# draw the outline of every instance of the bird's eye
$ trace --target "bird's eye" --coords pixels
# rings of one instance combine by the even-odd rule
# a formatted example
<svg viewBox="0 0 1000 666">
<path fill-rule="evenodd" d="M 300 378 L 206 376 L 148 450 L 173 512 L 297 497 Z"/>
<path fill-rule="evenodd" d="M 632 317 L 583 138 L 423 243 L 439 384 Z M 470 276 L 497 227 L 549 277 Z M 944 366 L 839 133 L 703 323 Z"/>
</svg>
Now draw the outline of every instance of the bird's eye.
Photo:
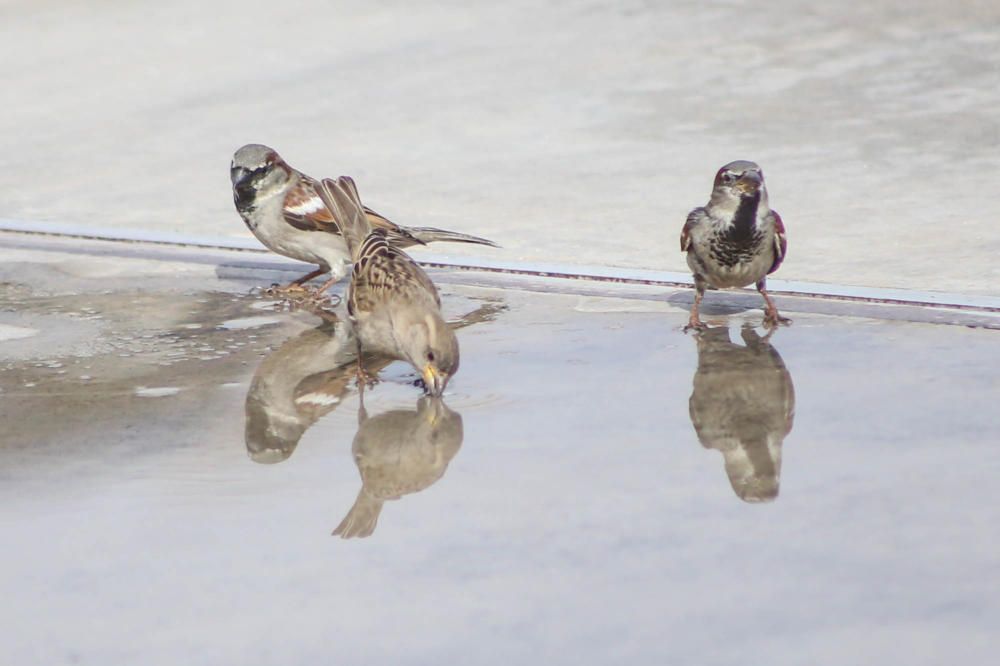
<svg viewBox="0 0 1000 666">
<path fill-rule="evenodd" d="M 426 355 L 427 361 L 432 362 L 436 361 L 435 360 L 435 355 L 432 351 L 428 351 Z"/>
<path fill-rule="evenodd" d="M 727 172 L 722 175 L 722 179 L 724 183 L 731 183 L 735 180 L 735 176 L 732 172 Z"/>
</svg>

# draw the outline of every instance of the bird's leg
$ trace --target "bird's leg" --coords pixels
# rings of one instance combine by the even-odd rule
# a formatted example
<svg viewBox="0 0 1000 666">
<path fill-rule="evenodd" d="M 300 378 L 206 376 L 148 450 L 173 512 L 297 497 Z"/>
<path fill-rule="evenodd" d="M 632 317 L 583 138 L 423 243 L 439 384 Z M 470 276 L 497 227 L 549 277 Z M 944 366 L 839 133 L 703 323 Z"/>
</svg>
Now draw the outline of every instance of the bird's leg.
<svg viewBox="0 0 1000 666">
<path fill-rule="evenodd" d="M 700 320 L 699 313 L 699 306 L 704 295 L 706 283 L 699 275 L 694 275 L 696 293 L 691 310 L 688 324 L 684 327 L 684 331 L 695 330 L 703 330 L 708 327 Z"/>
<path fill-rule="evenodd" d="M 321 301 L 328 298 L 334 306 L 339 303 L 341 299 L 339 295 L 335 295 L 327 297 L 325 293 L 329 288 L 338 282 L 342 278 L 335 274 L 335 275 L 318 287 L 312 294 L 313 300 L 317 301 Z"/>
<path fill-rule="evenodd" d="M 280 286 L 275 284 L 264 291 L 266 295 L 278 297 L 300 296 L 309 293 L 310 290 L 303 285 L 313 279 L 328 272 L 325 268 L 319 267 L 314 270 L 284 286 Z"/>
<path fill-rule="evenodd" d="M 364 355 L 360 338 L 356 338 L 357 346 L 357 379 L 359 390 L 364 390 L 360 388 L 365 384 L 372 386 L 375 384 L 375 378 L 368 374 L 364 367 Z"/>
<path fill-rule="evenodd" d="M 787 318 L 780 316 L 777 308 L 773 300 L 766 290 L 766 278 L 763 278 L 756 283 L 756 287 L 763 297 L 766 304 L 763 324 L 767 329 L 772 329 L 780 325 L 787 325 L 791 324 L 791 320 Z"/>
<path fill-rule="evenodd" d="M 367 411 L 364 405 L 364 396 L 365 382 L 359 381 L 358 385 L 359 395 L 359 401 L 358 424 L 361 425 L 366 421 L 368 416 Z M 359 368 L 360 366 L 360 355 L 359 357 Z"/>
<path fill-rule="evenodd" d="M 318 266 L 316 269 L 294 281 L 288 285 L 289 287 L 293 286 L 300 286 L 321 275 L 325 274 L 328 270 Z"/>
</svg>

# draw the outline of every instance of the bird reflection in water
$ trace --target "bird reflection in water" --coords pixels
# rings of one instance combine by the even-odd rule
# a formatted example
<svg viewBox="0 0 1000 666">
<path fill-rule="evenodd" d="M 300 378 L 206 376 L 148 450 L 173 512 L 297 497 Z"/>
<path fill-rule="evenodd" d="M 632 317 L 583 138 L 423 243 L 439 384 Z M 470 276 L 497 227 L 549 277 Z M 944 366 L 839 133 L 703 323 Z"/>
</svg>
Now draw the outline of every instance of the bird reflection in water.
<svg viewBox="0 0 1000 666">
<path fill-rule="evenodd" d="M 761 338 L 750 324 L 740 330 L 745 346 L 731 342 L 729 327 L 712 327 L 697 334 L 698 366 L 693 379 L 693 390 L 689 403 L 690 419 L 703 447 L 722 451 L 726 472 L 736 496 L 747 502 L 765 502 L 774 500 L 779 494 L 782 443 L 793 427 L 795 400 L 792 378 L 780 355 L 770 342 L 772 332 Z"/>
<path fill-rule="evenodd" d="M 259 463 L 277 463 L 289 459 L 303 435 L 316 421 L 336 409 L 355 384 L 357 373 L 357 343 L 350 325 L 338 319 L 335 314 L 318 310 L 316 314 L 324 319 L 323 324 L 288 340 L 260 363 L 251 382 L 245 405 L 245 444 L 250 458 Z M 449 325 L 455 329 L 493 320 L 507 307 L 502 303 L 489 301 Z M 373 376 L 391 363 L 393 359 L 365 354 L 365 372 Z"/>
<path fill-rule="evenodd" d="M 446 406 L 442 399 L 426 396 L 419 399 L 414 410 L 395 409 L 370 417 L 365 409 L 362 390 L 358 419 L 359 427 L 353 441 L 352 452 L 362 480 L 362 487 L 353 506 L 333 533 L 343 538 L 366 537 L 373 533 L 384 502 L 426 489 L 442 477 L 449 463 L 461 446 L 463 438 L 462 416 Z"/>
<path fill-rule="evenodd" d="M 278 463 L 291 456 L 305 431 L 322 417 L 336 408 L 347 393 L 355 375 L 357 345 L 350 326 L 327 314 L 323 324 L 288 340 L 261 362 L 251 382 L 245 405 L 246 416 L 245 441 L 249 456 L 257 463 Z"/>
</svg>

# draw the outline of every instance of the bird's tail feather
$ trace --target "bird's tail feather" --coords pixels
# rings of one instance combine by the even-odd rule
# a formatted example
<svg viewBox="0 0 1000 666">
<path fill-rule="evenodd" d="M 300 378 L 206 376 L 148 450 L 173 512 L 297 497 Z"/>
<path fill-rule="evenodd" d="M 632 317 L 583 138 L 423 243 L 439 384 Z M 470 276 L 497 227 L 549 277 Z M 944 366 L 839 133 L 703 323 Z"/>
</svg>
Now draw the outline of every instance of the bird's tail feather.
<svg viewBox="0 0 1000 666">
<path fill-rule="evenodd" d="M 337 535 L 344 539 L 357 537 L 362 538 L 370 536 L 374 532 L 383 504 L 383 500 L 371 496 L 362 488 L 353 506 L 332 534 Z"/>
<path fill-rule="evenodd" d="M 444 230 L 431 227 L 407 227 L 406 230 L 414 237 L 422 243 L 439 242 L 448 242 L 478 244 L 493 247 L 500 247 L 498 244 L 488 239 L 462 233 Z"/>
<path fill-rule="evenodd" d="M 347 243 L 351 254 L 352 260 L 356 260 L 362 243 L 371 231 L 371 226 L 366 215 L 356 186 L 352 178 L 345 176 L 335 179 L 324 178 L 316 189 L 323 202 L 332 213 Z"/>
</svg>

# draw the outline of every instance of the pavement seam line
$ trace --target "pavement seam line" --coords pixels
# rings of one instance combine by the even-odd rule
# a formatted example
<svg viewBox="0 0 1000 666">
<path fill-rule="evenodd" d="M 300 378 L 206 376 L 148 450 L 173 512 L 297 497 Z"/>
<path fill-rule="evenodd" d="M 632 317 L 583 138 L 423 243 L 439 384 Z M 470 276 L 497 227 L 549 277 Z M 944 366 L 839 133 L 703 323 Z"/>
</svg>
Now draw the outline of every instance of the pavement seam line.
<svg viewBox="0 0 1000 666">
<path fill-rule="evenodd" d="M 22 222 L 0 219 L 0 233 L 16 235 L 29 235 L 70 240 L 82 240 L 137 245 L 148 245 L 269 255 L 274 254 L 262 247 L 242 246 L 235 241 L 188 239 L 161 234 L 140 232 L 135 234 L 118 235 L 108 230 Z M 505 266 L 490 261 L 493 265 L 453 260 L 430 259 L 417 261 L 424 267 L 554 279 L 649 286 L 677 289 L 689 289 L 693 287 L 692 281 L 678 274 L 675 279 L 647 278 L 624 275 L 627 271 L 607 267 L 606 272 L 574 272 L 572 266 L 540 268 Z M 908 298 L 892 295 L 862 295 L 847 293 L 836 293 L 838 289 L 843 292 L 863 290 L 877 292 L 877 288 L 860 288 L 843 285 L 824 285 L 824 292 L 773 286 L 768 291 L 775 295 L 861 303 L 894 304 L 987 313 L 1000 313 L 1000 306 L 939 300 L 925 300 L 916 296 Z M 958 297 L 951 294 L 941 294 L 941 298 Z"/>
</svg>

